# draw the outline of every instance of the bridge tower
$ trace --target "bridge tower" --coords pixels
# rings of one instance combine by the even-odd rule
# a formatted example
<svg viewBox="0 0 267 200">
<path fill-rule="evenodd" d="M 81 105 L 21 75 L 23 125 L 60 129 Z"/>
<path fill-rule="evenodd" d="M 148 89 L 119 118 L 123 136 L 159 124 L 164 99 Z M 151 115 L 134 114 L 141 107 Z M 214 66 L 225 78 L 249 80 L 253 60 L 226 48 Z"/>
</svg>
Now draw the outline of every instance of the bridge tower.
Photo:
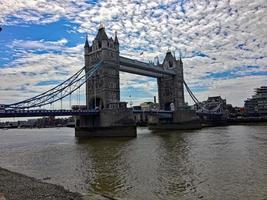
<svg viewBox="0 0 267 200">
<path fill-rule="evenodd" d="M 174 57 L 170 51 L 168 51 L 163 62 L 162 67 L 166 70 L 172 70 L 174 71 L 176 75 L 163 77 L 157 79 L 158 85 L 158 90 L 160 109 L 165 110 L 173 110 L 175 111 L 183 109 L 184 105 L 184 98 L 183 77 L 183 63 L 181 58 L 178 60 Z"/>
<path fill-rule="evenodd" d="M 175 75 L 168 76 L 164 76 L 157 79 L 158 85 L 158 90 L 160 109 L 165 110 L 173 110 L 172 116 L 172 120 L 166 124 L 164 120 L 162 122 L 159 118 L 158 124 L 154 127 L 150 127 L 151 129 L 155 128 L 156 129 L 184 129 L 199 128 L 200 126 L 199 121 L 195 113 L 195 111 L 191 110 L 185 105 L 183 81 L 184 81 L 183 72 L 183 64 L 182 59 L 176 59 L 174 55 L 169 51 L 168 51 L 166 55 L 162 65 L 159 65 L 164 69 L 173 71 Z"/>
<path fill-rule="evenodd" d="M 89 110 L 97 107 L 101 109 L 108 108 L 111 103 L 117 103 L 120 101 L 120 97 L 119 68 L 119 44 L 116 32 L 115 35 L 115 39 L 107 37 L 104 26 L 100 25 L 98 32 L 90 47 L 87 37 L 85 42 L 84 51 L 86 71 L 95 64 L 102 60 L 104 61 L 104 65 L 102 67 L 91 79 L 87 81 L 86 86 L 86 104 Z"/>
<path fill-rule="evenodd" d="M 103 60 L 102 65 L 90 79 L 86 83 L 86 104 L 88 109 L 94 109 L 99 110 L 99 115 L 95 116 L 81 116 L 76 118 L 75 133 L 76 137 L 136 137 L 136 126 L 132 109 L 127 108 L 126 102 L 120 102 L 120 88 L 119 69 L 120 65 L 119 48 L 119 42 L 117 37 L 117 33 L 115 33 L 115 38 L 108 38 L 104 28 L 101 24 L 97 34 L 91 45 L 90 45 L 87 37 L 84 46 L 85 70 L 87 71 L 96 64 Z"/>
</svg>

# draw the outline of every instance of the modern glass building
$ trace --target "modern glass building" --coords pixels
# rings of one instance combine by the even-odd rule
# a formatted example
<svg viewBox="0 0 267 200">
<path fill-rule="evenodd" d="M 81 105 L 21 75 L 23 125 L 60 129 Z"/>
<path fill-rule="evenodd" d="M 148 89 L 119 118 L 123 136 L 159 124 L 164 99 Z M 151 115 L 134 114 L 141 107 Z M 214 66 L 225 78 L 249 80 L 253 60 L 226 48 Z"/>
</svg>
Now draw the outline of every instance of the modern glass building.
<svg viewBox="0 0 267 200">
<path fill-rule="evenodd" d="M 245 108 L 245 112 L 249 115 L 267 115 L 267 86 L 263 86 L 259 88 L 254 89 L 256 94 L 252 96 L 252 98 L 247 99 L 244 106 Z"/>
</svg>

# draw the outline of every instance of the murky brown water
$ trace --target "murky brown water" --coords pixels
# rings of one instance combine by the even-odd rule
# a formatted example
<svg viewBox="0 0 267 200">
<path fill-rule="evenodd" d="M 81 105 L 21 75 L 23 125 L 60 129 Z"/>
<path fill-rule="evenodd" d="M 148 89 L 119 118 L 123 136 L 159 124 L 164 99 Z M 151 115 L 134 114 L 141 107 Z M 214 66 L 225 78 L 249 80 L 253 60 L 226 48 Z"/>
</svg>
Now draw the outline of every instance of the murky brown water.
<svg viewBox="0 0 267 200">
<path fill-rule="evenodd" d="M 138 137 L 133 139 L 96 139 L 77 141 L 74 136 L 74 130 L 66 128 L 56 129 L 50 129 L 0 130 L 0 166 L 18 172 L 41 179 L 51 177 L 48 182 L 60 184 L 73 191 L 84 193 L 101 193 L 120 199 L 139 199 L 149 200 L 166 199 L 170 200 L 175 199 L 247 199 L 260 200 L 267 199 L 267 125 L 260 126 L 236 126 L 209 128 L 193 131 L 152 133 L 146 129 L 138 129 Z"/>
</svg>

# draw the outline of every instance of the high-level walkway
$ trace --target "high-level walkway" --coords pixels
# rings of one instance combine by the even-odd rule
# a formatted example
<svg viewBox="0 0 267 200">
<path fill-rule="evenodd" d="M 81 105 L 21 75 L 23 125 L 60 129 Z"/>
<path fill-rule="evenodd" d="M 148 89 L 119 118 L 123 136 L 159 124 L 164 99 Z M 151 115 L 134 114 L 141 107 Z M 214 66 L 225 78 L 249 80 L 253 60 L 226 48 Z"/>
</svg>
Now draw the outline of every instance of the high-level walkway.
<svg viewBox="0 0 267 200">
<path fill-rule="evenodd" d="M 158 78 L 168 75 L 168 76 L 173 75 L 175 75 L 175 73 L 173 70 L 163 69 L 162 67 L 154 65 L 153 63 L 148 63 L 132 59 L 120 56 L 120 71 L 136 74 L 153 77 Z"/>
</svg>

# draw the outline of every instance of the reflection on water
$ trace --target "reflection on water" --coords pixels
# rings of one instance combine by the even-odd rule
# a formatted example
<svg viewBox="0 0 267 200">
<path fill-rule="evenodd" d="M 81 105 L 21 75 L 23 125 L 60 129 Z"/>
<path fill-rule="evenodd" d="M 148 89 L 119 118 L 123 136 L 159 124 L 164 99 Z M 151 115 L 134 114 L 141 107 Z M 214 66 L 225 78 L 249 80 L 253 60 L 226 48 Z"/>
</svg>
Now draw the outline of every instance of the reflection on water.
<svg viewBox="0 0 267 200">
<path fill-rule="evenodd" d="M 0 130 L 0 166 L 41 179 L 49 177 L 48 182 L 59 184 L 73 191 L 90 194 L 95 193 L 104 194 L 120 199 L 222 199 L 267 199 L 267 125 L 261 126 L 236 126 L 209 128 L 195 131 L 180 131 L 151 133 L 148 129 L 142 128 L 138 129 L 138 138 L 123 138 L 78 140 L 74 138 L 74 129 L 60 128 L 62 129 Z"/>
</svg>

